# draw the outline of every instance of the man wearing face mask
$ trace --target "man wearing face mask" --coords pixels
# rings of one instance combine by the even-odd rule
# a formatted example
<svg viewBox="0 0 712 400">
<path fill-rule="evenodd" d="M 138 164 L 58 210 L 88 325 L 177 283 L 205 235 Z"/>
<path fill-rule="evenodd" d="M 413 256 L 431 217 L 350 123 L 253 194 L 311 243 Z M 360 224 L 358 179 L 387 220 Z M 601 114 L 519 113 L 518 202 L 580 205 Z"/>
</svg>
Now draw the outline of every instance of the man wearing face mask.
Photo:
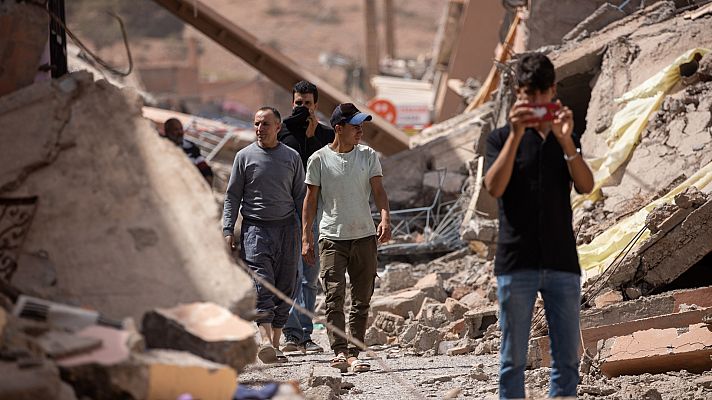
<svg viewBox="0 0 712 400">
<path fill-rule="evenodd" d="M 524 375 L 533 308 L 538 292 L 542 294 L 551 343 L 552 359 L 550 397 L 573 399 L 577 396 L 579 347 L 580 271 L 572 222 L 570 195 L 572 186 L 580 193 L 589 193 L 594 187 L 593 174 L 581 155 L 580 138 L 574 133 L 573 113 L 569 108 L 554 100 L 556 93 L 554 65 L 542 53 L 529 53 L 521 56 L 516 68 L 517 100 L 510 111 L 508 124 L 491 132 L 487 138 L 485 187 L 497 199 L 499 211 L 499 233 L 495 261 L 502 342 L 500 350 L 499 399 L 525 399 Z"/>
<path fill-rule="evenodd" d="M 293 86 L 293 110 L 291 115 L 285 119 L 278 137 L 280 142 L 284 143 L 298 152 L 301 158 L 303 166 L 306 170 L 307 161 L 312 154 L 326 145 L 333 142 L 335 134 L 333 129 L 318 122 L 315 114 L 318 102 L 318 90 L 315 85 L 307 81 L 301 81 Z M 285 344 L 282 350 L 287 354 L 300 353 L 320 353 L 324 351 L 322 347 L 312 341 L 313 322 L 309 316 L 303 314 L 292 308 L 286 325 L 283 332 Z M 319 261 L 317 256 L 312 264 L 306 264 L 303 259 L 300 265 L 300 284 L 298 284 L 295 302 L 313 313 L 315 309 L 315 304 L 318 287 Z M 318 237 L 319 220 L 314 223 L 313 233 L 314 237 Z"/>
</svg>

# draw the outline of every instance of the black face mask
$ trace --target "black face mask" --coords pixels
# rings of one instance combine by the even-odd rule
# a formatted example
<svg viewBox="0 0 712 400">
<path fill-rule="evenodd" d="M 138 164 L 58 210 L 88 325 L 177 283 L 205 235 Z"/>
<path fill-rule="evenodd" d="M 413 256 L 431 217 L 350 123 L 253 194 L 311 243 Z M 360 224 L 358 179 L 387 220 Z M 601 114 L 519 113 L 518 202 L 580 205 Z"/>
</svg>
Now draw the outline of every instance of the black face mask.
<svg viewBox="0 0 712 400">
<path fill-rule="evenodd" d="M 296 120 L 301 120 L 306 121 L 307 119 L 310 115 L 309 109 L 307 107 L 303 106 L 295 106 L 292 111 L 292 112 L 291 116 Z"/>
<path fill-rule="evenodd" d="M 297 106 L 292 109 L 292 114 L 283 121 L 287 127 L 294 132 L 300 131 L 307 126 L 307 120 L 310 115 L 308 107 L 303 106 Z"/>
</svg>

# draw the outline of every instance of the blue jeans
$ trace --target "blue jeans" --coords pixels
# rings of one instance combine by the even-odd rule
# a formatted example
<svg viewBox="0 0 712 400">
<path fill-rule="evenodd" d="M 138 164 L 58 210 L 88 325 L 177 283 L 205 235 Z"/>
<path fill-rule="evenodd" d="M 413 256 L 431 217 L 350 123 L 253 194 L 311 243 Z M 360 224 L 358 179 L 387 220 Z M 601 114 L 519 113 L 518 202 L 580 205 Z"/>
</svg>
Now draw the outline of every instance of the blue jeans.
<svg viewBox="0 0 712 400">
<path fill-rule="evenodd" d="M 316 217 L 313 230 L 315 247 L 315 261 L 314 265 L 306 265 L 303 259 L 300 256 L 299 269 L 299 283 L 295 295 L 295 303 L 313 313 L 315 310 L 315 305 L 318 288 L 318 282 L 320 267 L 319 256 L 315 246 L 318 241 L 319 231 L 319 218 Z M 283 331 L 284 337 L 297 339 L 298 343 L 303 343 L 311 339 L 311 335 L 313 332 L 313 323 L 310 317 L 297 311 L 294 307 L 292 307 L 286 324 Z M 320 209 L 316 214 L 320 216 Z"/>
<path fill-rule="evenodd" d="M 549 396 L 576 396 L 579 377 L 578 370 L 579 358 L 578 351 L 580 342 L 579 331 L 580 292 L 581 292 L 580 278 L 578 274 L 545 269 L 539 270 L 525 270 L 497 276 L 498 294 L 500 309 L 499 321 L 502 333 L 500 353 L 499 389 L 500 399 L 525 399 L 524 373 L 527 361 L 528 342 L 534 304 L 538 292 L 542 294 L 549 331 L 552 361 Z"/>
</svg>

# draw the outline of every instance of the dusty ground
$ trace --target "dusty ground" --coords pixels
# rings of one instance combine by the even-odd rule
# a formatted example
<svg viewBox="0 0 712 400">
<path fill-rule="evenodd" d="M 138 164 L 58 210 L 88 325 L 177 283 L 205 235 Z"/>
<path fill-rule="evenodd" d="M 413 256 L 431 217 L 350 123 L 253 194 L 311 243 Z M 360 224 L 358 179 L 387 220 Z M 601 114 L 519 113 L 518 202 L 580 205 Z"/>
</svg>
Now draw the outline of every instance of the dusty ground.
<svg viewBox="0 0 712 400">
<path fill-rule="evenodd" d="M 497 374 L 499 357 L 495 354 L 477 356 L 473 355 L 421 357 L 407 354 L 406 350 L 390 349 L 377 351 L 397 376 L 411 384 L 426 398 L 437 398 L 441 399 L 459 389 L 459 395 L 447 398 L 482 400 L 497 400 Z M 681 371 L 661 374 L 645 374 L 637 376 L 627 376 L 610 379 L 601 376 L 585 375 L 578 387 L 579 399 L 602 400 L 712 400 L 712 370 L 700 375 Z M 342 374 L 342 381 L 354 384 L 353 388 L 343 393 L 341 397 L 346 400 L 364 400 L 368 399 L 391 400 L 412 399 L 416 396 L 399 384 L 375 362 L 371 361 L 372 371 L 360 374 Z M 250 366 L 239 378 L 241 384 L 258 385 L 267 381 L 300 380 L 304 389 L 313 364 L 327 366 L 331 356 L 330 352 L 316 355 L 292 356 L 288 364 L 265 366 L 258 362 Z M 545 399 L 548 388 L 549 368 L 540 368 L 526 371 L 526 382 L 528 393 L 533 399 Z M 329 348 L 325 330 L 317 330 L 313 336 L 314 340 L 324 347 Z"/>
<path fill-rule="evenodd" d="M 388 357 L 385 361 L 397 376 L 415 386 L 425 398 L 442 398 L 450 389 L 468 387 L 458 398 L 481 399 L 496 399 L 498 357 L 494 355 L 475 356 L 467 355 L 454 357 L 444 356 L 424 357 L 405 355 L 405 350 L 399 351 L 395 348 L 376 352 L 380 357 Z M 354 388 L 342 395 L 343 399 L 363 400 L 367 399 L 396 400 L 415 397 L 407 389 L 395 383 L 391 375 L 385 372 L 375 361 L 371 361 L 372 370 L 368 373 L 356 374 L 348 373 L 342 375 L 342 381 L 354 384 Z M 331 357 L 331 352 L 316 355 L 292 356 L 287 364 L 266 367 L 258 362 L 247 369 L 239 378 L 241 383 L 250 384 L 272 379 L 279 380 L 305 380 L 309 375 L 312 365 L 317 364 L 327 366 Z M 490 379 L 473 386 L 468 376 L 473 366 L 481 364 Z M 313 339 L 323 347 L 328 348 L 328 341 L 325 330 L 315 332 Z"/>
</svg>

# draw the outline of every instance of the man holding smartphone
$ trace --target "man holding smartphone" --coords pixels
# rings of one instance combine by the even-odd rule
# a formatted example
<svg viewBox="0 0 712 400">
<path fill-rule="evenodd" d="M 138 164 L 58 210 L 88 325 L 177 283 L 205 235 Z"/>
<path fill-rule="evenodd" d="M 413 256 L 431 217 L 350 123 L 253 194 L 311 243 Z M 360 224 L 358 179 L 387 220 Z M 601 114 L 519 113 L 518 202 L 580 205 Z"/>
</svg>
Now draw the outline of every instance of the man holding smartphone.
<svg viewBox="0 0 712 400">
<path fill-rule="evenodd" d="M 575 398 L 578 381 L 579 316 L 580 304 L 580 270 L 572 224 L 570 193 L 572 186 L 580 193 L 589 193 L 593 188 L 594 180 L 590 169 L 582 157 L 580 139 L 573 132 L 573 113 L 569 108 L 554 100 L 556 93 L 554 65 L 541 52 L 521 55 L 516 67 L 517 99 L 510 112 L 508 125 L 491 132 L 487 139 L 485 185 L 489 193 L 498 199 L 499 217 L 499 234 L 495 262 L 495 273 L 497 277 L 502 341 L 500 352 L 500 399 L 525 399 L 524 376 L 533 308 L 538 292 L 542 294 L 548 324 L 553 359 L 549 395 Z"/>
</svg>

